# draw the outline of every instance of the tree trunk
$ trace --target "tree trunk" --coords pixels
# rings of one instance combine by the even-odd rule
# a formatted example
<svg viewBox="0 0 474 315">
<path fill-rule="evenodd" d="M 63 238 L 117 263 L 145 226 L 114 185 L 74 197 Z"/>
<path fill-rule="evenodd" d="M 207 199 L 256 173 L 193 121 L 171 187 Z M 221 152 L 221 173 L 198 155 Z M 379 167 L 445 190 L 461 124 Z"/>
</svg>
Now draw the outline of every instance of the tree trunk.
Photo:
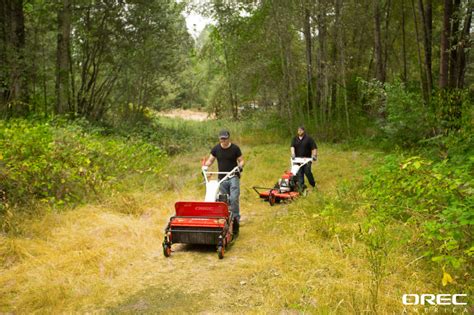
<svg viewBox="0 0 474 315">
<path fill-rule="evenodd" d="M 441 34 L 440 53 L 440 69 L 439 86 L 442 90 L 448 87 L 448 83 L 449 73 L 448 75 L 449 67 L 449 40 L 451 33 L 451 24 L 450 22 L 452 14 L 452 0 L 444 0 L 443 26 Z"/>
<path fill-rule="evenodd" d="M 34 114 L 37 112 L 36 104 L 37 105 L 36 97 L 37 93 L 36 92 L 38 68 L 37 61 L 37 52 L 39 49 L 38 33 L 38 29 L 36 27 L 33 31 L 34 35 L 33 36 L 33 41 L 32 50 L 33 52 L 31 72 L 31 86 L 32 90 L 30 90 L 34 98 L 33 106 L 32 110 Z"/>
<path fill-rule="evenodd" d="M 272 14 L 273 22 L 277 35 L 279 45 L 281 78 L 280 84 L 281 88 L 279 90 L 279 110 L 281 118 L 286 114 L 286 118 L 290 121 L 287 125 L 288 131 L 291 132 L 293 128 L 293 115 L 290 106 L 290 77 L 288 69 L 288 56 L 287 58 L 288 51 L 287 46 L 289 43 L 284 25 L 284 20 L 280 13 L 281 8 L 277 5 L 271 6 L 272 10 Z"/>
<path fill-rule="evenodd" d="M 415 30 L 416 39 L 417 51 L 418 63 L 420 75 L 420 85 L 423 96 L 424 102 L 427 103 L 428 101 L 428 95 L 427 91 L 425 73 L 423 70 L 422 60 L 421 53 L 419 35 L 417 16 L 414 1 L 412 0 L 412 8 L 414 20 Z"/>
<path fill-rule="evenodd" d="M 457 54 L 457 58 L 456 62 L 458 71 L 456 81 L 456 88 L 464 88 L 464 80 L 466 69 L 466 65 L 468 64 L 467 59 L 466 51 L 470 48 L 470 29 L 472 18 L 472 8 L 468 6 L 464 21 L 464 26 L 460 38 L 460 40 L 457 46 L 458 53 Z"/>
<path fill-rule="evenodd" d="M 4 0 L 0 2 L 0 112 L 6 111 L 6 104 L 9 98 L 8 67 L 7 50 L 9 29 L 8 26 L 10 8 L 9 7 L 9 0 Z"/>
<path fill-rule="evenodd" d="M 91 18 L 92 12 L 95 8 L 89 7 L 84 16 L 85 29 L 92 34 L 88 39 L 84 40 L 81 48 L 82 60 L 80 61 L 81 71 L 80 82 L 76 97 L 77 101 L 77 113 L 81 116 L 96 120 L 100 117 L 106 108 L 106 103 L 104 98 L 105 92 L 103 88 L 108 80 L 107 78 L 115 74 L 116 68 L 107 69 L 107 77 L 105 74 L 106 63 L 104 60 L 107 48 L 107 39 L 109 35 L 107 28 L 109 21 L 111 12 L 103 8 L 97 8 L 100 10 L 98 17 L 94 18 L 99 23 L 94 25 L 93 19 Z"/>
<path fill-rule="evenodd" d="M 381 24 L 380 1 L 376 0 L 374 2 L 374 37 L 375 43 L 374 41 L 375 63 L 375 76 L 377 80 L 383 83 L 385 82 L 385 75 L 384 71 L 383 58 L 381 30 Z"/>
<path fill-rule="evenodd" d="M 23 0 L 14 0 L 12 9 L 12 41 L 14 48 L 15 54 L 12 59 L 14 63 L 12 74 L 12 100 L 18 100 L 23 102 L 27 102 L 27 90 L 25 64 L 24 52 L 25 46 L 25 30 L 24 23 L 23 4 Z M 23 108 L 19 110 L 23 113 Z"/>
<path fill-rule="evenodd" d="M 226 46 L 225 39 L 223 36 L 222 38 L 224 49 L 224 54 L 225 72 L 228 85 L 229 100 L 231 107 L 232 116 L 234 120 L 238 120 L 238 104 L 233 77 L 230 67 L 230 60 L 228 55 Z"/>
<path fill-rule="evenodd" d="M 452 9 L 451 20 L 450 18 L 451 23 L 451 27 L 449 48 L 450 52 L 449 55 L 448 86 L 451 88 L 457 88 L 456 83 L 459 69 L 457 68 L 457 64 L 458 42 L 460 39 L 459 25 L 460 23 L 460 0 L 454 0 Z"/>
<path fill-rule="evenodd" d="M 312 68 L 312 40 L 311 31 L 310 16 L 310 12 L 307 6 L 307 3 L 304 4 L 304 32 L 306 47 L 306 54 L 307 90 L 307 108 L 308 114 L 308 119 L 313 110 L 313 106 L 312 99 L 313 101 L 312 83 L 313 79 Z"/>
<path fill-rule="evenodd" d="M 26 103 L 28 100 L 28 95 L 25 60 L 24 56 L 25 52 L 25 33 L 23 7 L 23 0 L 4 0 L 0 5 L 1 22 L 0 33 L 0 43 L 2 44 L 0 49 L 1 65 L 0 85 L 1 93 L 1 102 L 11 109 L 10 114 L 25 115 L 29 109 Z"/>
<path fill-rule="evenodd" d="M 419 0 L 419 11 L 421 16 L 423 28 L 424 59 L 424 65 L 426 76 L 426 85 L 428 95 L 430 98 L 433 86 L 432 71 L 432 24 L 432 0 L 427 0 L 426 9 L 424 7 L 423 0 Z"/>
<path fill-rule="evenodd" d="M 348 136 L 350 136 L 350 123 L 348 107 L 347 96 L 346 73 L 345 60 L 344 37 L 344 28 L 341 22 L 342 0 L 335 0 L 335 20 L 337 36 L 337 49 L 339 53 L 339 60 L 338 64 L 341 86 L 342 93 L 343 97 L 345 120 L 347 131 Z"/>
<path fill-rule="evenodd" d="M 317 98 L 321 111 L 321 115 L 320 119 L 324 124 L 327 120 L 328 108 L 327 104 L 328 90 L 326 56 L 326 38 L 327 34 L 326 23 L 326 9 L 324 5 L 320 3 L 320 8 L 318 16 L 318 40 L 319 44 L 318 57 L 318 84 Z"/>
<path fill-rule="evenodd" d="M 58 25 L 57 48 L 56 73 L 56 103 L 55 112 L 58 114 L 65 114 L 71 111 L 70 76 L 70 44 L 71 22 L 71 4 L 70 0 L 62 0 L 62 6 L 58 12 Z"/>
<path fill-rule="evenodd" d="M 403 63 L 403 74 L 402 79 L 403 77 L 403 82 L 407 82 L 408 81 L 407 72 L 407 53 L 406 36 L 405 25 L 406 27 L 405 16 L 405 0 L 402 0 L 402 43 Z"/>
<path fill-rule="evenodd" d="M 46 75 L 47 71 L 47 67 L 46 62 L 47 64 L 47 58 L 45 50 L 45 45 L 42 45 L 42 57 L 43 65 L 42 72 L 43 70 L 42 81 L 43 103 L 44 107 L 44 114 L 46 118 L 48 115 L 48 102 L 47 97 L 48 93 L 47 86 L 47 79 Z"/>
<path fill-rule="evenodd" d="M 70 89 L 70 96 L 69 101 L 70 111 L 75 114 L 76 116 L 78 112 L 77 99 L 75 98 L 76 92 L 76 85 L 74 71 L 72 55 L 71 48 L 71 43 L 70 41 L 68 49 L 69 61 L 69 67 Z"/>
<path fill-rule="evenodd" d="M 389 33 L 390 35 L 389 26 L 391 17 L 390 12 L 391 14 L 391 0 L 387 0 L 386 4 L 385 13 L 385 18 L 384 39 L 382 42 L 383 46 L 383 61 L 382 65 L 383 69 L 382 71 L 384 80 L 384 83 L 387 79 L 387 68 L 388 60 L 389 38 Z"/>
</svg>

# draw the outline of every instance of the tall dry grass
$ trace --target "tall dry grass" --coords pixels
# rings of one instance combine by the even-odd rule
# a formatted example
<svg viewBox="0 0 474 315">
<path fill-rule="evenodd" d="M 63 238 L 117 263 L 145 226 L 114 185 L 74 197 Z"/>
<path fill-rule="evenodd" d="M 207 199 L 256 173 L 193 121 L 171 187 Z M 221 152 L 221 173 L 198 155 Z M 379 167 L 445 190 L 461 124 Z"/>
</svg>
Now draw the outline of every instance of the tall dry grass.
<svg viewBox="0 0 474 315">
<path fill-rule="evenodd" d="M 39 219 L 25 223 L 23 235 L 14 237 L 1 236 L 0 249 L 3 265 L 0 271 L 0 312 L 39 313 L 87 312 L 170 313 L 289 313 L 293 312 L 322 314 L 371 313 L 371 272 L 360 224 L 365 213 L 351 187 L 359 181 L 364 168 L 371 163 L 372 152 L 343 151 L 337 146 L 321 145 L 320 160 L 313 168 L 320 190 L 289 204 L 272 207 L 260 201 L 251 188 L 255 185 L 272 185 L 289 165 L 289 146 L 283 144 L 247 146 L 244 141 L 243 150 L 247 163 L 242 181 L 242 228 L 240 236 L 227 252 L 224 260 L 218 260 L 213 248 L 175 245 L 172 258 L 163 258 L 161 247 L 164 227 L 177 200 L 202 199 L 204 191 L 199 171 L 199 159 L 208 153 L 206 149 L 175 157 L 164 171 L 160 183 L 138 184 L 126 193 L 117 194 L 99 205 L 89 205 L 61 214 L 50 213 Z M 392 246 L 385 268 L 386 274 L 380 284 L 377 306 L 379 314 L 402 312 L 401 297 L 403 293 L 433 292 L 435 288 L 429 269 L 406 248 Z"/>
<path fill-rule="evenodd" d="M 97 205 L 88 205 L 63 213 L 48 213 L 39 218 L 31 218 L 18 228 L 23 232 L 15 236 L 0 235 L 0 258 L 3 263 L 0 274 L 0 312 L 65 312 L 81 310 L 99 310 L 108 305 L 113 305 L 129 294 L 146 287 L 153 275 L 162 256 L 161 247 L 164 226 L 176 200 L 183 198 L 183 190 L 186 184 L 194 186 L 193 177 L 197 174 L 185 173 L 177 174 L 178 169 L 182 169 L 187 159 L 176 158 L 173 163 L 164 171 L 160 183 L 148 183 L 142 180 L 137 180 L 137 186 L 129 188 L 129 192 L 117 193 Z M 198 197 L 197 193 L 189 189 L 187 198 Z M 129 180 L 130 186 L 135 184 Z"/>
</svg>

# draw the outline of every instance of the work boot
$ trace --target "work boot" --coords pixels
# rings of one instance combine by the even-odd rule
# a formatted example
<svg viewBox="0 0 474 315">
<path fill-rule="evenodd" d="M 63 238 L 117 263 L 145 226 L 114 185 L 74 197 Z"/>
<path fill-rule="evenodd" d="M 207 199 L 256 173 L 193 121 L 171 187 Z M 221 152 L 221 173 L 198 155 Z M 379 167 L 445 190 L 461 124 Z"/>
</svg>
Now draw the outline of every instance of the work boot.
<svg viewBox="0 0 474 315">
<path fill-rule="evenodd" d="M 235 237 L 237 237 L 239 233 L 240 224 L 237 218 L 236 217 L 233 221 L 233 233 Z"/>
<path fill-rule="evenodd" d="M 299 185 L 297 191 L 298 192 L 301 194 L 305 193 L 304 192 L 307 188 L 306 184 L 302 184 L 304 185 Z"/>
</svg>

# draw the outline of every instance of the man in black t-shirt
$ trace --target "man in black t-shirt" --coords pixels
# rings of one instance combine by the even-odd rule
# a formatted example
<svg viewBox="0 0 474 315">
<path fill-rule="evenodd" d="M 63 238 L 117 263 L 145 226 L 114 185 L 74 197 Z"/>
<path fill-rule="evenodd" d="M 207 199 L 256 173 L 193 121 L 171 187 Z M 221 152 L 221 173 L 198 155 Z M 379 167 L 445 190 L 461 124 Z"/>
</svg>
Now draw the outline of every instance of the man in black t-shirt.
<svg viewBox="0 0 474 315">
<path fill-rule="evenodd" d="M 219 132 L 219 143 L 212 149 L 209 157 L 203 167 L 205 170 L 217 159 L 219 172 L 229 172 L 237 166 L 239 166 L 240 173 L 222 182 L 220 186 L 220 192 L 229 195 L 230 210 L 232 211 L 234 219 L 234 233 L 238 234 L 239 230 L 240 214 L 239 204 L 240 190 L 240 174 L 243 170 L 244 162 L 240 148 L 237 145 L 230 142 L 230 133 L 226 129 Z M 226 176 L 222 174 L 219 174 L 219 180 Z"/>
<path fill-rule="evenodd" d="M 313 138 L 307 135 L 306 135 L 304 126 L 299 126 L 297 132 L 297 136 L 292 139 L 291 146 L 291 155 L 292 159 L 296 157 L 310 158 L 314 161 L 318 160 L 317 159 L 317 145 Z M 304 175 L 306 175 L 310 185 L 314 188 L 316 184 L 313 175 L 311 171 L 311 162 L 309 162 L 300 169 L 297 175 L 300 187 L 303 187 L 304 183 Z"/>
</svg>

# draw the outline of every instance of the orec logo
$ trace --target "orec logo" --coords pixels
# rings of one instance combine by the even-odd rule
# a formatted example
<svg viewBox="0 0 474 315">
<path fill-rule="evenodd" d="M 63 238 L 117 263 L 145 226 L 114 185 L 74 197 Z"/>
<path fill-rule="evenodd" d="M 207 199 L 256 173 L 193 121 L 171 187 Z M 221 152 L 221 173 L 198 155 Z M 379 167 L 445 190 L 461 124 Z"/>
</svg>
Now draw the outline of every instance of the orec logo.
<svg viewBox="0 0 474 315">
<path fill-rule="evenodd" d="M 467 298 L 467 294 L 403 294 L 402 300 L 404 305 L 467 305 L 467 303 L 462 301 L 466 296 Z"/>
</svg>

